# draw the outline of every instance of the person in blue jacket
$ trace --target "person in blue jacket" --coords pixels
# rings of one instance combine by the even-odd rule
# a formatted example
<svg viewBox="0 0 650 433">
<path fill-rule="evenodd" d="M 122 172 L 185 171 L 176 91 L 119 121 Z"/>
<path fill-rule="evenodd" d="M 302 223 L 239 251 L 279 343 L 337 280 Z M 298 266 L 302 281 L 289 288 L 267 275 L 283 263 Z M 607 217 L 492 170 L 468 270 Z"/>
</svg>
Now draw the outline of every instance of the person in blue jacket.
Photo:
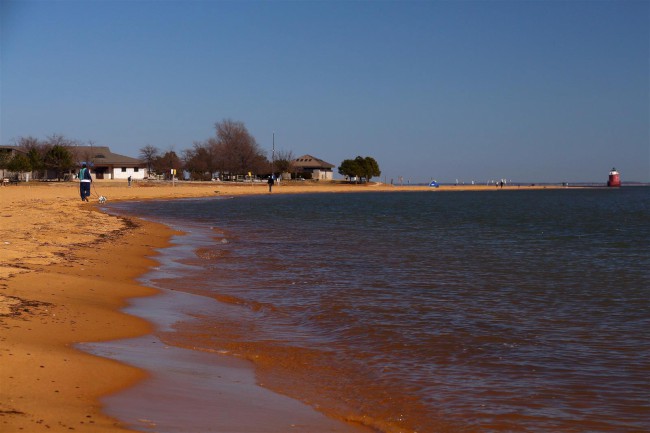
<svg viewBox="0 0 650 433">
<path fill-rule="evenodd" d="M 80 185 L 80 190 L 81 200 L 88 202 L 88 198 L 91 193 L 91 187 L 92 179 L 90 171 L 87 167 L 86 163 L 83 163 L 81 169 L 79 173 Z"/>
</svg>

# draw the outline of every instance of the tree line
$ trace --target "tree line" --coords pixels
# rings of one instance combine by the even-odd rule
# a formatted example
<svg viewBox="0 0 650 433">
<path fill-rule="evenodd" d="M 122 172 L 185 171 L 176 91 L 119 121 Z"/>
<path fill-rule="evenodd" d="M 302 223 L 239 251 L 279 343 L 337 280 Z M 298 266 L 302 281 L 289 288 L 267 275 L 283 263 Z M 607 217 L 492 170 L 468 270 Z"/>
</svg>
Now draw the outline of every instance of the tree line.
<svg viewBox="0 0 650 433">
<path fill-rule="evenodd" d="M 223 180 L 229 180 L 250 173 L 257 176 L 278 175 L 282 173 L 291 173 L 294 178 L 300 175 L 293 164 L 294 156 L 292 152 L 280 150 L 269 160 L 266 153 L 249 132 L 243 122 L 227 119 L 215 123 L 215 136 L 202 141 L 195 141 L 191 148 L 183 150 L 178 154 L 172 149 L 163 153 L 155 146 L 147 145 L 139 149 L 139 157 L 147 166 L 148 172 L 169 177 L 172 169 L 178 173 L 185 171 L 192 180 L 211 180 L 215 173 L 219 173 Z M 68 139 L 60 135 L 53 135 L 42 141 L 32 137 L 20 138 L 14 143 L 25 152 L 17 153 L 10 160 L 0 154 L 0 167 L 16 173 L 27 172 L 53 171 L 59 180 L 67 173 L 78 168 L 70 147 L 83 145 L 79 141 Z M 377 162 L 373 158 L 359 156 L 352 160 L 344 160 L 338 169 L 339 173 L 352 179 L 369 181 L 372 177 L 381 175 Z M 86 161 L 92 161 L 93 155 L 84 155 Z"/>
<path fill-rule="evenodd" d="M 76 163 L 72 154 L 69 150 L 70 147 L 81 145 L 78 141 L 68 139 L 61 135 L 54 134 L 42 140 L 32 137 L 22 137 L 16 140 L 15 145 L 21 148 L 25 153 L 16 153 L 11 159 L 8 153 L 0 153 L 0 169 L 5 169 L 15 173 L 23 173 L 32 172 L 36 173 L 36 177 L 45 177 L 45 173 L 49 171 L 54 173 L 58 180 L 62 179 L 65 174 L 76 168 Z"/>
<path fill-rule="evenodd" d="M 140 149 L 140 159 L 147 164 L 149 172 L 167 175 L 173 170 L 187 172 L 192 180 L 211 180 L 216 172 L 223 178 L 228 179 L 250 173 L 256 175 L 267 175 L 291 172 L 292 168 L 293 154 L 289 151 L 279 151 L 276 157 L 269 160 L 265 152 L 249 132 L 243 122 L 226 119 L 215 123 L 215 136 L 202 141 L 195 141 L 191 148 L 183 150 L 179 156 L 173 149 L 163 153 L 155 146 L 147 145 Z"/>
</svg>

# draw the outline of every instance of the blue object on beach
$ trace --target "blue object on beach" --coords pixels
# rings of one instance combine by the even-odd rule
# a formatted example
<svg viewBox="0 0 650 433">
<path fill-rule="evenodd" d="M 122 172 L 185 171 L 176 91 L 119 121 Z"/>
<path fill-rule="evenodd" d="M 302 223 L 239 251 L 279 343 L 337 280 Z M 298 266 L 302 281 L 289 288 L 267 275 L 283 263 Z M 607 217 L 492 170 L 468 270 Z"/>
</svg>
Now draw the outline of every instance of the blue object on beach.
<svg viewBox="0 0 650 433">
<path fill-rule="evenodd" d="M 432 182 L 428 185 L 431 187 L 438 188 L 439 186 L 439 184 L 434 180 L 435 181 L 430 181 Z"/>
</svg>

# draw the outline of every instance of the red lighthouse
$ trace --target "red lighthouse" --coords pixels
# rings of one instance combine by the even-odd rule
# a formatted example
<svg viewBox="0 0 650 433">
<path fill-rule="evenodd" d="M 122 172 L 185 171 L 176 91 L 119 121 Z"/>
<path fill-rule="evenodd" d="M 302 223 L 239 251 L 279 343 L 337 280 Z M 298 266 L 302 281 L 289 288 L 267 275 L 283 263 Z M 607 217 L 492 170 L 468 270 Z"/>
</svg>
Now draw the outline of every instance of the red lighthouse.
<svg viewBox="0 0 650 433">
<path fill-rule="evenodd" d="M 609 178 L 607 184 L 608 187 L 620 187 L 621 185 L 620 177 L 620 173 L 615 170 L 617 169 L 613 168 L 609 173 Z"/>
</svg>

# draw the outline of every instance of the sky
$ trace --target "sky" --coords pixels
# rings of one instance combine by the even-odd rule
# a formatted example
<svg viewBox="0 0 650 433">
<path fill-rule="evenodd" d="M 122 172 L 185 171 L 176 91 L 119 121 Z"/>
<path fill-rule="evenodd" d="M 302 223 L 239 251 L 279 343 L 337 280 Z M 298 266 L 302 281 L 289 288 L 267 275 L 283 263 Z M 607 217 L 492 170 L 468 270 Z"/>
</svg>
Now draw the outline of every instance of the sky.
<svg viewBox="0 0 650 433">
<path fill-rule="evenodd" d="M 291 151 L 296 158 L 307 153 L 339 166 L 343 160 L 367 155 L 379 162 L 381 181 L 419 183 L 431 181 L 469 183 L 505 179 L 515 182 L 605 182 L 610 168 L 617 167 L 623 181 L 650 182 L 650 1 L 146 1 L 0 0 L 0 144 L 9 145 L 20 137 L 44 138 L 57 134 L 137 158 L 145 145 L 179 152 L 215 135 L 214 123 L 229 119 L 242 121 L 264 151 Z"/>
</svg>

